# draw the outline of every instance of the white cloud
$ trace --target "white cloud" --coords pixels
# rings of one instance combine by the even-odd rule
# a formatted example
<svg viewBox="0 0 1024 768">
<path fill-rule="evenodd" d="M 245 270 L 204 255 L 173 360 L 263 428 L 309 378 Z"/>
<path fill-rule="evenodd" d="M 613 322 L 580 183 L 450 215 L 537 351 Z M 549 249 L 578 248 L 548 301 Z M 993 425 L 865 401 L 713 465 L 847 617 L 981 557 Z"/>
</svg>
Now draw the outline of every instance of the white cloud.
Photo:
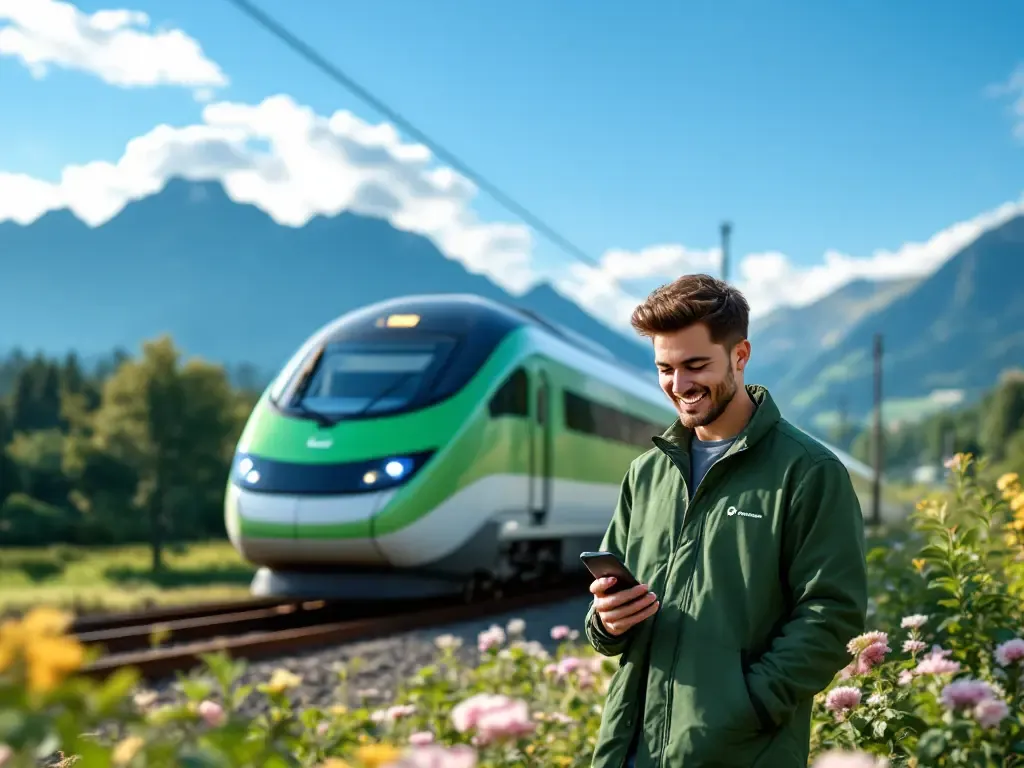
<svg viewBox="0 0 1024 768">
<path fill-rule="evenodd" d="M 1012 99 L 1011 108 L 1015 122 L 1014 127 L 1014 134 L 1019 140 L 1024 141 L 1024 64 L 1020 64 L 1005 83 L 990 86 L 986 90 L 989 95 L 995 97 L 1004 97 Z"/>
<path fill-rule="evenodd" d="M 0 0 L 0 56 L 16 57 L 38 78 L 44 77 L 51 66 L 82 71 L 96 76 L 109 84 L 122 87 L 141 87 L 163 85 L 176 85 L 192 87 L 213 87 L 226 85 L 228 80 L 217 64 L 207 58 L 197 42 L 179 30 L 147 31 L 150 21 L 144 12 L 125 10 L 100 10 L 90 15 L 82 12 L 72 4 L 55 0 Z"/>
<path fill-rule="evenodd" d="M 204 106 L 201 123 L 184 127 L 160 126 L 129 142 L 117 163 L 97 162 L 65 168 L 56 184 L 0 171 L 0 221 L 11 219 L 25 225 L 51 209 L 66 208 L 93 227 L 106 222 L 131 201 L 159 191 L 170 177 L 221 181 L 232 200 L 257 205 L 281 225 L 300 226 L 317 214 L 330 216 L 346 210 L 387 219 L 397 228 L 429 236 L 445 254 L 464 263 L 470 271 L 485 274 L 514 292 L 528 288 L 535 277 L 530 265 L 531 235 L 525 226 L 501 223 L 480 223 L 470 207 L 477 191 L 470 182 L 446 168 L 433 167 L 431 151 L 421 145 L 404 143 L 390 124 L 371 125 L 343 110 L 325 118 L 295 103 L 289 96 L 272 96 L 256 106 L 222 101 Z"/>
<path fill-rule="evenodd" d="M 347 111 L 324 117 L 280 94 L 256 105 L 228 102 L 209 103 L 203 108 L 201 123 L 180 127 L 161 125 L 128 143 L 120 160 L 66 167 L 55 184 L 23 175 L 0 172 L 0 221 L 10 219 L 26 225 L 50 209 L 67 208 L 93 227 L 105 223 L 130 202 L 159 191 L 170 177 L 221 181 L 231 199 L 256 205 L 282 225 L 300 226 L 316 215 L 332 216 L 344 210 L 387 219 L 397 228 L 428 236 L 444 254 L 517 294 L 541 278 L 532 259 L 531 230 L 519 224 L 481 222 L 471 208 L 478 192 L 469 181 L 446 168 L 437 168 L 427 147 L 404 142 L 390 124 L 368 124 Z M 1020 199 L 944 229 L 925 241 L 858 257 L 828 250 L 817 265 L 801 268 L 780 252 L 752 253 L 735 260 L 731 278 L 747 296 L 756 317 L 784 304 L 806 306 L 855 278 L 877 279 L 928 274 L 983 232 L 1024 211 L 1024 195 Z M 559 291 L 631 336 L 628 321 L 637 299 L 653 287 L 688 272 L 719 272 L 720 249 L 696 250 L 669 244 L 649 247 L 637 252 L 611 250 L 602 255 L 600 269 L 572 262 L 559 274 L 549 277 Z"/>
<path fill-rule="evenodd" d="M 886 279 L 928 275 L 983 233 L 1024 212 L 1024 198 L 1019 199 L 943 229 L 924 242 L 908 242 L 893 250 L 879 250 L 868 256 L 851 256 L 831 249 L 825 253 L 821 262 L 809 267 L 796 266 L 785 254 L 775 251 L 749 254 L 741 259 L 728 277 L 748 298 L 753 316 L 761 316 L 782 305 L 802 306 L 815 302 L 854 279 Z M 612 277 L 621 282 L 640 282 L 650 288 L 687 273 L 702 272 L 719 273 L 720 249 L 694 251 L 678 246 L 660 246 L 633 253 L 612 250 L 603 257 L 601 269 L 577 264 L 572 267 L 572 275 L 558 283 L 561 290 L 595 313 L 615 319 L 620 326 L 625 326 L 636 302 L 616 289 Z"/>
</svg>

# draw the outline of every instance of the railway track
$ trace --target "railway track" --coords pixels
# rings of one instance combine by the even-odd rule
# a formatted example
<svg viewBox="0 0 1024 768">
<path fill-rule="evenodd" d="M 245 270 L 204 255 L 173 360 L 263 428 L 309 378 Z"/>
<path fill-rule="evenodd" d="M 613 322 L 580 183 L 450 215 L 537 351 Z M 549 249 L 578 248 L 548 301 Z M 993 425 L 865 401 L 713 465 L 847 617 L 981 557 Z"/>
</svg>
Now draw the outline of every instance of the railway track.
<svg viewBox="0 0 1024 768">
<path fill-rule="evenodd" d="M 205 615 L 202 606 L 154 611 L 115 617 L 93 617 L 72 627 L 80 641 L 88 647 L 103 649 L 103 653 L 83 671 L 93 678 L 104 678 L 124 667 L 135 667 L 143 679 L 151 681 L 186 671 L 202 663 L 202 655 L 222 651 L 235 658 L 258 659 L 471 620 L 586 595 L 586 583 L 575 576 L 547 586 L 519 589 L 503 596 L 478 602 L 454 603 L 449 599 L 342 602 L 317 601 L 313 602 L 261 600 L 213 605 Z M 165 645 L 154 645 L 154 635 Z"/>
</svg>

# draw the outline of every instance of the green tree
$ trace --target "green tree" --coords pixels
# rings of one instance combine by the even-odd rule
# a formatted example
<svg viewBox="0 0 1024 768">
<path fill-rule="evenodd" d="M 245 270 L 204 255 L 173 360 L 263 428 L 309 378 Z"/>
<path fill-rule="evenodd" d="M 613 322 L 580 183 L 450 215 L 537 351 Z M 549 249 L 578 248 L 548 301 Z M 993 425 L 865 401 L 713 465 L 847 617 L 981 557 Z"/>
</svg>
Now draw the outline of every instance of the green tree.
<svg viewBox="0 0 1024 768">
<path fill-rule="evenodd" d="M 36 430 L 53 428 L 60 425 L 61 395 L 60 371 L 58 365 L 46 359 L 40 354 L 19 371 L 15 379 L 11 399 L 11 422 L 14 432 L 28 432 Z"/>
<path fill-rule="evenodd" d="M 95 475 L 100 469 L 124 479 L 133 477 L 132 507 L 147 516 L 154 571 L 162 568 L 162 552 L 168 533 L 193 534 L 208 529 L 211 511 L 219 508 L 231 450 L 238 431 L 238 403 L 222 368 L 194 359 L 181 366 L 179 353 L 169 336 L 144 344 L 142 358 L 125 362 L 105 383 L 99 408 L 83 422 L 79 416 L 67 464 L 82 475 L 90 468 Z"/>
</svg>

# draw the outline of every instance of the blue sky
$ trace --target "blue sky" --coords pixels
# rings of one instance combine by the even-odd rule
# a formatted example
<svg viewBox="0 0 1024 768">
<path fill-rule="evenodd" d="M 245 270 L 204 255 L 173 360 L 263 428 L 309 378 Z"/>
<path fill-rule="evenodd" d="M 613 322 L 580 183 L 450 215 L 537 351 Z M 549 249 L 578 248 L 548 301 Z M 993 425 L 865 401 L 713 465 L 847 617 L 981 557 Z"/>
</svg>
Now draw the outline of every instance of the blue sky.
<svg viewBox="0 0 1024 768">
<path fill-rule="evenodd" d="M 402 0 L 342 4 L 331 0 L 256 0 L 301 37 L 596 257 L 613 247 L 636 251 L 652 245 L 677 243 L 700 250 L 716 246 L 721 217 L 734 221 L 734 254 L 781 252 L 797 267 L 819 263 L 828 249 L 859 257 L 928 238 L 944 228 L 1020 197 L 1024 189 L 1024 143 L 1014 135 L 1013 97 L 995 98 L 985 88 L 1007 80 L 1024 60 L 1024 5 L 1014 0 L 842 3 L 821 1 L 694 3 L 653 0 L 628 11 L 624 2 L 523 0 L 514 3 Z M 0 91 L 7 106 L 0 124 L 0 170 L 55 182 L 65 165 L 119 159 L 128 141 L 164 122 L 177 127 L 200 121 L 201 107 L 187 87 L 117 88 L 87 73 L 54 68 L 40 80 L 11 57 L 0 57 Z M 374 123 L 380 117 L 227 4 L 213 0 L 128 0 L 125 6 L 148 13 L 156 26 L 181 28 L 231 79 L 215 98 L 252 103 L 281 92 L 324 115 L 345 108 Z M 507 221 L 511 216 L 486 199 L 473 204 L 484 218 Z M 567 258 L 545 244 L 536 251 L 541 262 Z M 89 14 L 110 5 L 84 0 L 77 6 Z"/>
</svg>

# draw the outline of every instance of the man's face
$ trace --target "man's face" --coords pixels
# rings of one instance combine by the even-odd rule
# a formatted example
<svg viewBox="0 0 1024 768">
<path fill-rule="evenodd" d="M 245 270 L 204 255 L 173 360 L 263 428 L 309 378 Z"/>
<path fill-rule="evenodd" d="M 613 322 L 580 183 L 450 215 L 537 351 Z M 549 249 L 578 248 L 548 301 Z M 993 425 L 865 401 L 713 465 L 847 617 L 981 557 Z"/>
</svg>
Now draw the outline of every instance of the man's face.
<svg viewBox="0 0 1024 768">
<path fill-rule="evenodd" d="M 689 429 L 710 425 L 719 417 L 733 399 L 742 381 L 742 365 L 749 356 L 749 343 L 744 340 L 735 346 L 730 354 L 722 345 L 712 343 L 707 327 L 701 323 L 673 333 L 653 336 L 655 359 L 659 372 L 660 386 L 675 406 L 683 426 Z M 740 369 L 740 384 L 736 378 L 736 368 Z"/>
</svg>

